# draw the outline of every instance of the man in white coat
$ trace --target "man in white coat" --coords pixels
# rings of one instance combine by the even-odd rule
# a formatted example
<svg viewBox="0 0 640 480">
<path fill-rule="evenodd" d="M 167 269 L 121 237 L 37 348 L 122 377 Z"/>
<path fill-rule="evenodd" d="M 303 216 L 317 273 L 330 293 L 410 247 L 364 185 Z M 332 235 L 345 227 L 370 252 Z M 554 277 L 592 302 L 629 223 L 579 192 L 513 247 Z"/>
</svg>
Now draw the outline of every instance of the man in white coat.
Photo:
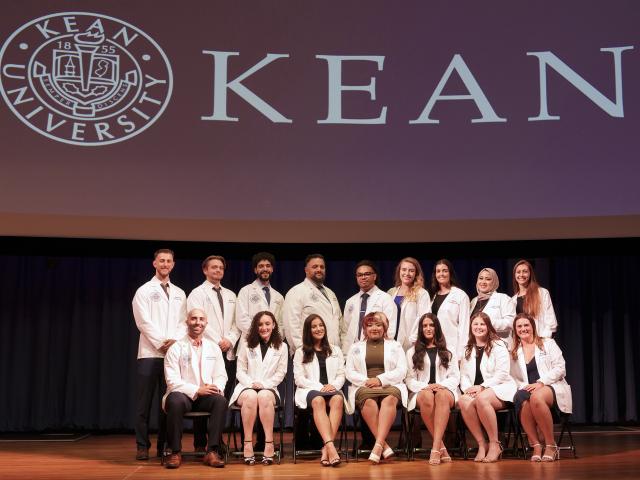
<svg viewBox="0 0 640 480">
<path fill-rule="evenodd" d="M 368 260 L 362 260 L 356 265 L 355 274 L 357 284 L 360 289 L 358 293 L 349 298 L 345 304 L 342 340 L 342 351 L 346 356 L 352 344 L 364 339 L 361 326 L 362 318 L 370 312 L 383 312 L 389 321 L 388 337 L 394 340 L 397 329 L 397 307 L 391 296 L 377 287 L 377 270 L 374 263 Z"/>
<path fill-rule="evenodd" d="M 167 414 L 167 440 L 171 453 L 166 464 L 166 468 L 178 468 L 181 463 L 181 442 L 183 430 L 183 417 L 185 413 L 193 411 L 202 411 L 210 413 L 208 421 L 208 433 L 207 452 L 204 458 L 204 464 L 216 468 L 224 467 L 223 454 L 221 447 L 221 438 L 227 411 L 228 403 L 223 394 L 227 379 L 222 352 L 217 344 L 203 336 L 207 323 L 206 313 L 199 309 L 193 309 L 188 313 L 186 322 L 188 334 L 173 344 L 167 352 L 164 363 L 164 368 L 167 385 L 167 392 L 163 399 L 163 406 Z"/>
<path fill-rule="evenodd" d="M 292 287 L 286 295 L 283 310 L 283 321 L 285 328 L 287 341 L 290 347 L 290 355 L 294 354 L 296 349 L 302 347 L 302 328 L 305 318 L 312 313 L 320 315 L 324 321 L 327 329 L 328 342 L 333 345 L 341 345 L 340 335 L 343 330 L 342 323 L 342 313 L 336 296 L 333 291 L 324 285 L 326 274 L 325 258 L 320 254 L 310 254 L 305 260 L 305 278 L 303 282 Z"/>
<path fill-rule="evenodd" d="M 165 354 L 174 342 L 185 335 L 186 299 L 185 292 L 170 281 L 169 276 L 175 265 L 173 250 L 161 249 L 154 253 L 153 266 L 155 270 L 154 277 L 139 288 L 136 292 L 132 302 L 133 315 L 140 334 L 137 358 L 137 400 L 135 426 L 137 450 L 136 460 L 148 460 L 150 444 L 149 435 L 149 417 L 155 389 L 160 400 L 166 391 L 163 363 Z M 157 443 L 157 455 L 161 455 L 164 447 L 166 426 L 166 417 L 160 408 L 159 429 Z"/>
<path fill-rule="evenodd" d="M 216 343 L 224 354 L 226 371 L 229 378 L 233 380 L 236 374 L 235 347 L 240 337 L 240 332 L 236 325 L 235 319 L 236 303 L 236 295 L 230 290 L 221 285 L 226 267 L 226 261 L 222 256 L 212 255 L 203 260 L 202 269 L 206 279 L 202 284 L 194 289 L 187 298 L 187 306 L 188 310 L 196 308 L 203 310 L 206 314 L 208 323 L 204 333 L 204 337 Z M 229 381 L 225 390 L 225 397 L 228 399 L 233 388 L 233 381 Z"/>
<path fill-rule="evenodd" d="M 276 318 L 281 335 L 285 339 L 285 334 L 282 319 L 282 309 L 284 301 L 284 297 L 276 290 L 271 286 L 270 281 L 274 271 L 275 263 L 275 257 L 271 254 L 267 252 L 261 252 L 254 255 L 252 259 L 252 265 L 256 276 L 256 280 L 250 284 L 245 286 L 239 291 L 236 304 L 236 324 L 242 335 L 241 339 L 245 339 L 248 333 L 254 316 L 259 312 L 264 311 L 269 311 L 273 313 Z M 243 344 L 241 340 L 239 347 Z"/>
</svg>

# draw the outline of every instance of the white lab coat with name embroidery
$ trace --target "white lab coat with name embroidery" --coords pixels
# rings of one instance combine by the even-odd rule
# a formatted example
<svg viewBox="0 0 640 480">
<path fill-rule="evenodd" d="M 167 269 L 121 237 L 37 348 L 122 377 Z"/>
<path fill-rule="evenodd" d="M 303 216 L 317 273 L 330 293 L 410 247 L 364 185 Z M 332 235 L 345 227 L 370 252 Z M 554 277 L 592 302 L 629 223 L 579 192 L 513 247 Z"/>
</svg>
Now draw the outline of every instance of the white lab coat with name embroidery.
<svg viewBox="0 0 640 480">
<path fill-rule="evenodd" d="M 203 338 L 201 348 L 201 360 L 192 354 L 191 343 L 191 338 L 187 335 L 172 345 L 165 356 L 164 367 L 167 389 L 162 401 L 162 407 L 165 408 L 166 398 L 173 392 L 181 392 L 193 400 L 197 399 L 197 392 L 200 387 L 206 384 L 213 384 L 223 393 L 227 380 L 227 375 L 221 350 L 213 341 Z M 195 373 L 199 371 L 199 376 Z"/>
<path fill-rule="evenodd" d="M 405 353 L 400 344 L 394 340 L 384 339 L 384 373 L 376 377 L 381 381 L 383 387 L 394 386 L 400 390 L 403 406 L 407 407 L 408 391 L 404 380 L 406 376 L 407 367 Z M 348 390 L 348 397 L 349 407 L 352 412 L 355 408 L 355 398 L 357 390 L 364 385 L 368 378 L 367 373 L 366 357 L 367 341 L 361 341 L 352 345 L 349 350 L 346 363 L 346 377 L 351 383 Z"/>
<path fill-rule="evenodd" d="M 364 292 L 360 291 L 348 299 L 345 304 L 343 326 L 344 330 L 342 336 L 343 341 L 342 346 L 342 350 L 345 355 L 348 353 L 350 346 L 354 343 L 363 339 L 362 334 L 358 337 L 360 307 L 362 301 L 361 296 Z M 372 312 L 382 312 L 387 316 L 389 323 L 389 328 L 387 334 L 389 338 L 393 339 L 395 335 L 397 319 L 397 307 L 390 295 L 375 286 L 367 292 L 369 295 L 366 306 L 365 315 Z"/>
<path fill-rule="evenodd" d="M 459 288 L 454 286 L 444 300 L 437 313 L 446 341 L 447 347 L 457 358 L 462 358 L 463 354 L 464 348 L 468 340 L 469 332 L 469 327 L 470 305 L 469 298 L 465 292 Z M 417 329 L 416 332 L 412 332 L 416 337 L 411 339 L 413 343 L 417 337 Z"/>
<path fill-rule="evenodd" d="M 540 377 L 539 381 L 545 385 L 550 386 L 554 389 L 558 406 L 561 411 L 568 414 L 572 413 L 572 398 L 571 389 L 565 378 L 566 372 L 565 365 L 565 361 L 561 350 L 555 341 L 549 338 L 543 338 L 543 350 L 540 350 L 536 344 L 534 354 L 538 371 Z M 521 345 L 517 351 L 518 358 L 514 363 L 512 373 L 518 385 L 520 390 L 529 383 L 527 374 L 526 363 Z"/>
<path fill-rule="evenodd" d="M 185 292 L 174 284 L 169 282 L 169 299 L 161 286 L 160 280 L 154 276 L 151 280 L 142 285 L 136 292 L 132 301 L 133 313 L 137 328 L 140 332 L 139 343 L 137 358 L 163 358 L 164 354 L 158 350 L 166 340 L 171 339 L 176 340 L 183 337 L 186 333 L 186 297 Z"/>
<path fill-rule="evenodd" d="M 302 329 L 304 320 L 311 314 L 318 314 L 323 320 L 326 326 L 328 342 L 333 345 L 341 345 L 341 336 L 343 319 L 341 310 L 335 293 L 324 285 L 324 289 L 329 299 L 325 297 L 310 279 L 306 278 L 303 282 L 292 287 L 285 296 L 283 311 L 283 320 L 285 327 L 287 340 L 293 356 L 294 351 L 302 346 Z"/>
<path fill-rule="evenodd" d="M 549 292 L 548 290 L 539 286 L 540 302 L 539 314 L 535 319 L 537 332 L 538 336 L 550 338 L 557 331 L 558 325 L 555 313 Z M 514 304 L 517 304 L 518 295 L 517 294 L 512 297 Z"/>
<path fill-rule="evenodd" d="M 188 311 L 194 308 L 202 309 L 206 313 L 208 323 L 203 336 L 213 341 L 217 344 L 224 338 L 228 339 L 233 346 L 226 353 L 227 360 L 235 360 L 235 355 L 234 348 L 240 337 L 240 331 L 235 324 L 236 295 L 229 289 L 222 287 L 221 291 L 224 307 L 224 315 L 222 315 L 219 300 L 217 294 L 213 289 L 213 284 L 206 280 L 204 283 L 192 290 L 187 299 L 187 307 Z"/>
<path fill-rule="evenodd" d="M 505 341 L 509 350 L 513 342 L 512 337 L 512 327 L 516 312 L 514 301 L 508 295 L 494 291 L 490 297 L 482 312 L 486 313 L 490 318 L 492 325 L 496 330 L 501 339 Z M 479 297 L 475 297 L 471 302 L 469 311 L 473 311 Z"/>
<path fill-rule="evenodd" d="M 267 304 L 265 293 L 263 289 L 263 285 L 259 280 L 255 280 L 254 282 L 243 287 L 238 294 L 236 304 L 236 325 L 241 333 L 241 339 L 246 339 L 248 333 L 254 316 L 259 312 L 264 311 L 270 311 L 275 316 L 282 339 L 286 337 L 282 318 L 282 309 L 284 301 L 284 297 L 276 290 L 269 285 L 270 297 L 270 304 Z M 238 349 L 243 345 L 241 340 L 238 345 Z"/>
<path fill-rule="evenodd" d="M 408 410 L 410 411 L 416 408 L 417 397 L 418 393 L 429 385 L 431 364 L 429 356 L 425 351 L 424 356 L 423 370 L 416 371 L 414 367 L 413 358 L 415 347 L 411 347 L 406 353 L 407 365 L 407 374 L 405 382 L 409 391 L 409 395 Z M 450 391 L 454 397 L 454 404 L 458 401 L 459 393 L 460 375 L 457 358 L 453 354 L 449 361 L 448 368 L 444 367 L 441 362 L 440 356 L 436 354 L 436 366 L 435 370 L 436 376 L 435 383 L 441 385 Z"/>
<path fill-rule="evenodd" d="M 270 346 L 268 349 L 263 360 L 260 345 L 258 345 L 254 348 L 249 348 L 245 340 L 245 345 L 241 348 L 238 356 L 237 367 L 237 378 L 238 382 L 231 396 L 229 403 L 231 405 L 236 401 L 242 391 L 251 387 L 253 383 L 261 383 L 265 389 L 270 389 L 274 391 L 276 396 L 280 397 L 277 387 L 284 379 L 287 371 L 288 357 L 288 349 L 286 344 L 282 343 L 278 350 Z"/>
<path fill-rule="evenodd" d="M 517 389 L 516 381 L 511 377 L 510 372 L 511 365 L 510 360 L 510 356 L 505 343 L 501 340 L 496 340 L 493 344 L 490 354 L 483 353 L 480 365 L 480 369 L 484 381 L 481 385 L 485 388 L 491 388 L 499 399 L 503 401 L 512 401 Z M 476 349 L 472 348 L 469 359 L 462 357 L 460 365 L 460 388 L 463 393 L 474 384 L 476 372 Z"/>
<path fill-rule="evenodd" d="M 305 409 L 308 407 L 307 402 L 307 396 L 310 391 L 315 390 L 320 391 L 324 385 L 320 383 L 320 366 L 317 358 L 314 354 L 313 360 L 307 363 L 303 363 L 303 352 L 301 348 L 295 351 L 293 362 L 294 372 L 294 380 L 297 387 L 294 398 L 296 405 L 300 408 Z M 345 382 L 345 368 L 343 355 L 339 347 L 331 345 L 331 355 L 326 358 L 326 367 L 328 383 L 340 391 Z M 348 413 L 354 413 L 349 410 L 349 406 L 345 398 L 345 406 Z"/>
<path fill-rule="evenodd" d="M 405 297 L 401 303 L 400 312 L 400 319 L 399 330 L 397 340 L 403 347 L 406 351 L 414 344 L 417 338 L 417 333 L 419 326 L 419 319 L 426 313 L 431 313 L 431 300 L 429 294 L 424 288 L 420 288 L 417 293 L 417 297 L 416 301 L 410 301 Z M 388 292 L 390 296 L 394 299 L 400 287 L 393 287 Z"/>
</svg>

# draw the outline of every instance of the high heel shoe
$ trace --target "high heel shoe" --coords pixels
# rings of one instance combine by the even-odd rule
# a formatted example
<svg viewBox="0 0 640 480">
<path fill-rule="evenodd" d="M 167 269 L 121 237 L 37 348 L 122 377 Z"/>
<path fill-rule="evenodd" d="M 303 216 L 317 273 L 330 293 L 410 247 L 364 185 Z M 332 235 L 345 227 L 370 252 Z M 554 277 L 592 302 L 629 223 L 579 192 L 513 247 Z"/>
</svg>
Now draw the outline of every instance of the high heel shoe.
<svg viewBox="0 0 640 480">
<path fill-rule="evenodd" d="M 483 460 L 486 456 L 488 450 L 488 446 L 485 442 L 484 444 L 483 442 L 482 447 L 484 451 L 484 455 L 482 456 L 480 456 L 480 449 L 481 445 L 479 443 L 478 446 L 478 453 L 474 459 L 473 461 L 476 462 L 482 462 Z"/>
<path fill-rule="evenodd" d="M 541 461 L 544 462 L 552 462 L 559 459 L 559 454 L 560 452 L 558 447 L 557 444 L 546 444 L 545 447 L 545 454 L 541 457 Z M 553 448 L 554 450 L 552 455 L 550 455 L 546 454 L 546 450 L 550 448 Z"/>
<path fill-rule="evenodd" d="M 383 451 L 382 455 L 384 459 L 387 459 L 391 457 L 396 454 L 395 453 L 394 450 L 387 444 Z"/>
<path fill-rule="evenodd" d="M 440 459 L 442 463 L 448 463 L 452 462 L 452 459 L 447 450 L 446 447 L 444 447 L 440 449 L 441 456 Z"/>
<path fill-rule="evenodd" d="M 497 444 L 500 450 L 497 456 L 495 457 L 489 457 L 488 455 L 481 461 L 484 463 L 492 463 L 496 462 L 501 458 L 503 451 L 504 450 L 501 441 L 493 442 L 490 441 L 489 443 Z"/>
<path fill-rule="evenodd" d="M 440 450 L 435 449 L 431 449 L 430 454 L 430 456 L 428 462 L 431 465 L 440 465 L 441 461 L 441 454 Z"/>
<path fill-rule="evenodd" d="M 380 462 L 380 455 L 374 453 L 374 450 L 379 446 L 381 451 L 383 449 L 383 445 L 377 442 L 376 442 L 369 456 L 368 460 L 374 464 L 379 464 Z"/>
<path fill-rule="evenodd" d="M 254 465 L 255 463 L 255 457 L 253 454 L 253 446 L 252 448 L 252 454 L 253 455 L 249 456 L 244 455 L 244 463 L 247 465 Z M 242 442 L 245 444 L 251 444 L 252 446 L 253 441 L 251 440 L 250 440 Z"/>
<path fill-rule="evenodd" d="M 530 459 L 531 462 L 540 462 L 542 461 L 541 456 L 542 455 L 532 455 Z M 541 447 L 541 445 L 540 443 L 536 443 L 532 445 L 529 446 L 533 449 L 535 449 L 535 447 Z"/>
<path fill-rule="evenodd" d="M 341 464 L 341 460 L 339 454 L 336 449 L 337 457 L 330 459 L 326 461 L 326 465 L 324 463 L 323 466 L 326 466 L 336 467 Z M 333 440 L 329 440 L 325 442 L 324 443 L 325 449 L 328 443 L 332 444 L 333 445 L 335 450 L 335 446 Z"/>
<path fill-rule="evenodd" d="M 326 449 L 323 445 L 322 451 L 322 455 L 321 458 L 320 463 L 323 467 L 327 467 L 331 465 L 330 464 L 327 457 Z"/>
<path fill-rule="evenodd" d="M 261 463 L 268 466 L 273 464 L 274 458 L 273 453 L 271 456 L 267 456 L 263 454 L 263 457 Z M 269 444 L 273 445 L 273 441 L 266 441 L 265 439 L 265 451 L 266 449 L 266 445 Z"/>
</svg>

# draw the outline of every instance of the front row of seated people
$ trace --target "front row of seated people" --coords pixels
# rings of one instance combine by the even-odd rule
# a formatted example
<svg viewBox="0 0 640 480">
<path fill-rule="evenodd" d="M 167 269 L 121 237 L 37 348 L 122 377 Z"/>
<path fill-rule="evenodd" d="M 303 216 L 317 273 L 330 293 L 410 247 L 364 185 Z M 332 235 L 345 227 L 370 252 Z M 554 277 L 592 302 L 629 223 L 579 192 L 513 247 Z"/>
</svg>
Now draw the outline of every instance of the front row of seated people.
<svg viewBox="0 0 640 480">
<path fill-rule="evenodd" d="M 558 459 L 558 448 L 554 441 L 552 411 L 571 413 L 571 390 L 565 379 L 565 361 L 554 339 L 538 337 L 535 321 L 525 313 L 516 315 L 513 325 L 513 350 L 509 350 L 492 325 L 489 316 L 480 311 L 471 317 L 469 337 L 461 360 L 449 350 L 437 315 L 426 313 L 420 319 L 416 343 L 405 354 L 401 344 L 387 337 L 389 322 L 382 312 L 372 312 L 362 319 L 364 338 L 350 347 L 345 363 L 341 348 L 329 344 L 324 319 L 314 314 L 305 319 L 302 335 L 303 345 L 294 354 L 295 403 L 299 408 L 312 410 L 314 422 L 323 442 L 321 461 L 322 466 L 337 466 L 342 461 L 334 443 L 345 410 L 349 415 L 357 409 L 376 440 L 368 460 L 375 464 L 394 455 L 394 451 L 386 441 L 400 404 L 410 411 L 417 408 L 433 439 L 429 463 L 435 465 L 452 461 L 443 439 L 451 408 L 457 405 L 470 432 L 478 444 L 477 462 L 495 462 L 501 457 L 502 446 L 498 439 L 496 412 L 513 403 L 532 450 L 531 462 L 548 462 Z M 181 461 L 182 415 L 193 410 L 211 412 L 208 427 L 208 445 L 204 463 L 214 467 L 224 467 L 220 441 L 227 405 L 224 394 L 227 377 L 220 347 L 201 336 L 208 321 L 203 310 L 192 309 L 187 316 L 188 335 L 168 349 L 165 361 L 167 389 L 163 404 L 168 416 L 168 445 L 171 451 L 167 468 L 177 468 Z M 275 408 L 281 401 L 277 387 L 285 379 L 289 349 L 283 341 L 272 313 L 264 310 L 254 316 L 248 336 L 238 355 L 237 382 L 228 404 L 240 407 L 244 437 L 243 454 L 246 465 L 256 464 L 252 441 L 255 420 L 259 418 L 265 433 L 265 446 L 261 464 L 272 465 L 274 455 L 273 432 Z M 346 398 L 341 391 L 346 379 L 350 382 Z"/>
</svg>

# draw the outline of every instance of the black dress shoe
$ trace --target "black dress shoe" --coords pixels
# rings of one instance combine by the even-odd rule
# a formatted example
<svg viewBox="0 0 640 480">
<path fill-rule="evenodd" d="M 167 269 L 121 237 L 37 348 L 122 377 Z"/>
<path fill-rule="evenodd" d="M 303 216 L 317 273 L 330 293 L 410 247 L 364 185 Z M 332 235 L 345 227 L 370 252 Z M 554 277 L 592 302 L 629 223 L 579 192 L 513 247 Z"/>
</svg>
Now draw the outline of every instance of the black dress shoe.
<svg viewBox="0 0 640 480">
<path fill-rule="evenodd" d="M 138 447 L 136 455 L 136 460 L 148 460 L 149 458 L 149 452 L 147 448 Z"/>
</svg>

